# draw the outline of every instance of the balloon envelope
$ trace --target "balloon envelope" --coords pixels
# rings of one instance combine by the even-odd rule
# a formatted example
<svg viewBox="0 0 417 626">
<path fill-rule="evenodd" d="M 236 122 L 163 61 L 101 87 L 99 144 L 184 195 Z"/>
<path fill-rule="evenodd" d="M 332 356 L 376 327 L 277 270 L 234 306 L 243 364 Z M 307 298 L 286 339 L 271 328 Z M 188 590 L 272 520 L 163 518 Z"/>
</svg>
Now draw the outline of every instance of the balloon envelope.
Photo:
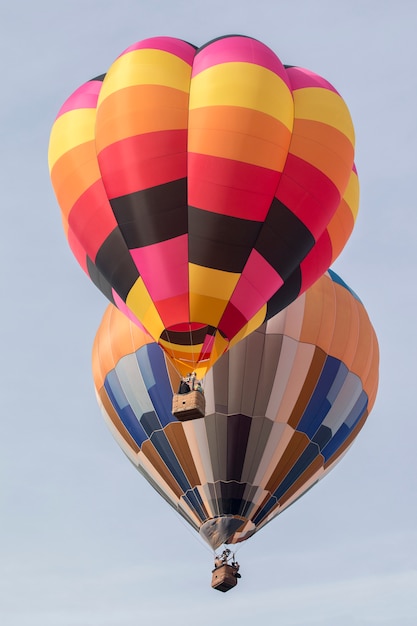
<svg viewBox="0 0 417 626">
<path fill-rule="evenodd" d="M 143 328 L 168 352 L 180 373 L 196 370 L 202 376 L 222 353 L 284 307 L 318 279 L 340 253 L 352 230 L 358 207 L 358 183 L 354 162 L 354 130 L 347 106 L 328 81 L 307 70 L 283 65 L 277 56 L 261 42 L 240 35 L 219 38 L 199 48 L 175 38 L 158 37 L 136 43 L 123 52 L 105 74 L 84 84 L 69 97 L 59 112 L 52 129 L 49 148 L 49 163 L 52 183 L 62 211 L 63 224 L 71 249 L 85 271 L 111 301 Z"/>
<path fill-rule="evenodd" d="M 378 382 L 379 351 L 375 333 L 362 303 L 337 275 L 330 271 L 298 299 L 221 357 L 205 377 L 206 417 L 181 423 L 171 413 L 171 403 L 180 379 L 164 353 L 157 344 L 112 306 L 107 309 L 96 336 L 93 351 L 93 371 L 97 397 L 107 423 L 123 451 L 151 484 L 215 549 L 223 543 L 234 543 L 247 539 L 286 508 L 328 473 L 349 447 L 361 429 L 374 403 Z"/>
</svg>

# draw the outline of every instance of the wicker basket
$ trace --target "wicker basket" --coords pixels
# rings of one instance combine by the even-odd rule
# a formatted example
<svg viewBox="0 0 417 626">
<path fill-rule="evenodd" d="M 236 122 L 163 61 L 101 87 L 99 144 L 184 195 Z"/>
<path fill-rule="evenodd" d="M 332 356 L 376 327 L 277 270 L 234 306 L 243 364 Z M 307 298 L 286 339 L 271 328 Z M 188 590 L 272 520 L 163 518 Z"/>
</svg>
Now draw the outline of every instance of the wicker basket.
<svg viewBox="0 0 417 626">
<path fill-rule="evenodd" d="M 220 591 L 225 592 L 237 585 L 237 581 L 236 570 L 232 565 L 224 564 L 219 567 L 213 570 L 212 575 L 212 588 Z"/>
<path fill-rule="evenodd" d="M 172 405 L 172 413 L 176 416 L 178 420 L 183 421 L 204 417 L 205 415 L 205 397 L 203 393 L 199 391 L 192 391 L 185 394 L 174 394 Z"/>
</svg>

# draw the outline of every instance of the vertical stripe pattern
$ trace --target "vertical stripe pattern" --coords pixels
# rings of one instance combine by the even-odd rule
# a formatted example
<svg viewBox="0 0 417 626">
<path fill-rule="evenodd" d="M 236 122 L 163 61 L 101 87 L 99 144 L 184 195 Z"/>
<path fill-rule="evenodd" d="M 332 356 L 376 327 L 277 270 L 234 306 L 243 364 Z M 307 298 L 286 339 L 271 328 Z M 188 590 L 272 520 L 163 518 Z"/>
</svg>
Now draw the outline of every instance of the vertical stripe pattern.
<svg viewBox="0 0 417 626">
<path fill-rule="evenodd" d="M 362 303 L 336 274 L 328 272 L 286 309 L 273 317 L 256 331 L 233 347 L 216 362 L 205 378 L 206 417 L 180 423 L 171 413 L 172 397 L 181 380 L 164 353 L 152 339 L 112 306 L 107 309 L 95 339 L 93 351 L 93 374 L 98 401 L 111 431 L 122 449 L 148 481 L 215 549 L 224 542 L 233 543 L 245 540 L 285 509 L 327 473 L 343 455 L 357 436 L 374 404 L 378 383 L 379 352 L 375 333 Z"/>
</svg>

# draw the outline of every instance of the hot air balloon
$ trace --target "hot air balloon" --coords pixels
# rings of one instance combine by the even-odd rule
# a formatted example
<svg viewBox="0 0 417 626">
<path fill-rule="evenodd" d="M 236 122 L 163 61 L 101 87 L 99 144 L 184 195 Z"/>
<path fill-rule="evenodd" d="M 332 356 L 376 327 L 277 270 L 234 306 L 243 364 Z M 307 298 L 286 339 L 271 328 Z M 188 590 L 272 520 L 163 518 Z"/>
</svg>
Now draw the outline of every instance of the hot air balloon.
<svg viewBox="0 0 417 626">
<path fill-rule="evenodd" d="M 118 444 L 144 477 L 215 550 L 223 544 L 234 544 L 248 539 L 283 511 L 329 472 L 347 451 L 363 426 L 374 404 L 378 382 L 379 350 L 376 336 L 363 304 L 335 272 L 329 271 L 298 299 L 232 348 L 217 361 L 203 380 L 207 411 L 204 418 L 180 422 L 171 413 L 171 401 L 180 379 L 167 356 L 153 340 L 110 304 L 96 335 L 93 350 L 93 370 L 96 393 L 105 419 Z"/>
<path fill-rule="evenodd" d="M 176 38 L 158 37 L 138 42 L 123 52 L 104 74 L 84 84 L 69 97 L 60 110 L 52 128 L 49 149 L 50 174 L 69 244 L 80 265 L 112 303 L 148 332 L 170 356 L 179 374 L 195 370 L 201 378 L 224 352 L 294 300 L 323 274 L 344 246 L 352 230 L 358 207 L 358 183 L 354 160 L 354 131 L 348 108 L 333 86 L 320 76 L 299 67 L 284 66 L 274 52 L 257 40 L 243 36 L 226 36 L 210 42 L 199 48 Z"/>
</svg>

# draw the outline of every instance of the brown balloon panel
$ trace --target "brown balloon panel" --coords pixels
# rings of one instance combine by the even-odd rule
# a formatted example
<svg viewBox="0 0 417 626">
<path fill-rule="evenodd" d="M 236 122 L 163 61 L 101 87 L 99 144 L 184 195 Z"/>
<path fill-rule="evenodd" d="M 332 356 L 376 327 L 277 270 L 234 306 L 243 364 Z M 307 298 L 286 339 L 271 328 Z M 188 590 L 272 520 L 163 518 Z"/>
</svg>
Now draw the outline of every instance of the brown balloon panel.
<svg viewBox="0 0 417 626">
<path fill-rule="evenodd" d="M 219 359 L 203 380 L 205 416 L 181 422 L 172 413 L 172 401 L 179 388 L 180 377 L 160 347 L 112 306 L 107 309 L 94 341 L 93 370 L 97 397 L 107 423 L 118 444 L 145 478 L 214 549 L 225 543 L 236 543 L 249 538 L 324 477 L 349 448 L 365 422 L 374 403 L 377 389 L 379 354 L 376 336 L 362 303 L 336 274 L 329 272 L 293 303 L 234 346 Z"/>
</svg>

